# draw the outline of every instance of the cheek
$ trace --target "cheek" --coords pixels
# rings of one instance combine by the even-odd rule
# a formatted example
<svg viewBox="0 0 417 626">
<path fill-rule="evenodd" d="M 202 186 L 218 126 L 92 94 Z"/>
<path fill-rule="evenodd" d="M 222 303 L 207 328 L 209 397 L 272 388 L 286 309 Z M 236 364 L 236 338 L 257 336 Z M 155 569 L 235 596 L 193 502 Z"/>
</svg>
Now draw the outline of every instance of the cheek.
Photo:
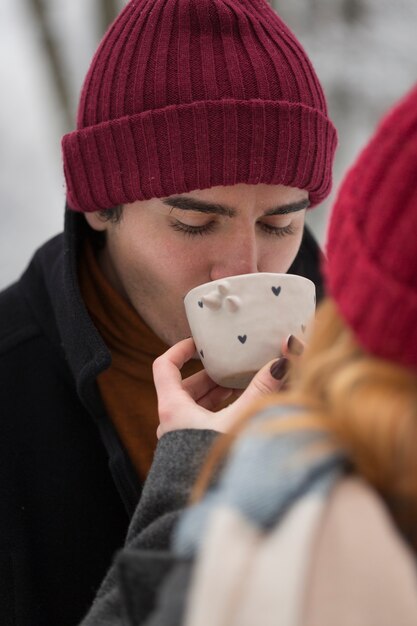
<svg viewBox="0 0 417 626">
<path fill-rule="evenodd" d="M 170 298 L 181 296 L 181 301 L 186 292 L 200 282 L 204 282 L 206 277 L 202 275 L 206 256 L 199 245 L 174 237 L 147 237 L 145 241 L 131 240 L 122 256 L 124 265 L 123 272 L 129 283 L 130 288 L 156 292 Z"/>
<path fill-rule="evenodd" d="M 300 228 L 298 232 L 292 237 L 288 244 L 287 253 L 290 260 L 291 265 L 297 255 L 300 248 L 303 235 L 304 228 Z"/>
<path fill-rule="evenodd" d="M 300 232 L 277 241 L 271 242 L 264 246 L 263 253 L 259 269 L 261 271 L 281 272 L 284 273 L 288 271 L 298 253 L 301 243 L 303 232 L 302 228 Z"/>
</svg>

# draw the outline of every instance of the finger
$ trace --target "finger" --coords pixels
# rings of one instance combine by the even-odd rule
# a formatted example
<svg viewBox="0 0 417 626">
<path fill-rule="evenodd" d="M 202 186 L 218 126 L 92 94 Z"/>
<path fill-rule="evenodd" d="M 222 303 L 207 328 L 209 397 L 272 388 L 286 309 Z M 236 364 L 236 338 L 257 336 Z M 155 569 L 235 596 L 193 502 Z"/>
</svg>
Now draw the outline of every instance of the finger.
<svg viewBox="0 0 417 626">
<path fill-rule="evenodd" d="M 183 389 L 197 402 L 213 389 L 218 386 L 207 374 L 206 370 L 202 370 L 194 374 L 187 378 L 182 381 Z"/>
<path fill-rule="evenodd" d="M 248 404 L 267 394 L 280 391 L 285 383 L 290 364 L 288 358 L 282 357 L 280 359 L 272 361 L 265 365 L 255 376 L 247 388 L 234 404 L 238 409 L 247 408 Z"/>
<path fill-rule="evenodd" d="M 187 361 L 189 361 L 194 355 L 196 350 L 194 342 L 191 337 L 180 341 L 175 344 L 153 362 L 156 363 L 160 362 L 164 363 L 168 361 L 176 366 L 176 368 L 181 369 Z"/>
<path fill-rule="evenodd" d="M 188 338 L 177 343 L 154 361 L 153 366 L 153 376 L 158 398 L 173 391 L 179 392 L 179 385 L 182 385 L 182 379 L 180 371 L 184 364 L 193 357 L 195 350 L 195 346 L 192 338 Z"/>
<path fill-rule="evenodd" d="M 281 383 L 281 387 L 285 383 L 283 382 L 287 380 L 290 366 L 290 360 L 286 357 L 282 357 L 272 362 L 270 368 L 270 373 L 272 377 Z"/>
<path fill-rule="evenodd" d="M 211 390 L 203 397 L 199 401 L 199 405 L 209 411 L 215 411 L 221 407 L 221 405 L 233 395 L 233 389 L 229 389 L 217 386 Z"/>
<path fill-rule="evenodd" d="M 294 335 L 289 335 L 283 344 L 283 355 L 289 357 L 296 357 L 302 355 L 306 347 L 306 343 Z"/>
</svg>

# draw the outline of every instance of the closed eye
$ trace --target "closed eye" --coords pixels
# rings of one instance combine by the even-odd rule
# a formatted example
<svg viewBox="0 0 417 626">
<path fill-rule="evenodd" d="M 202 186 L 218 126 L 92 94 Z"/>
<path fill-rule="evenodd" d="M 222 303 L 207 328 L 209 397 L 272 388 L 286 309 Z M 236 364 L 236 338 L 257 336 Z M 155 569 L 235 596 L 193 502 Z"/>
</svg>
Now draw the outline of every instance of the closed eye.
<svg viewBox="0 0 417 626">
<path fill-rule="evenodd" d="M 286 236 L 295 234 L 297 230 L 292 223 L 285 226 L 280 227 L 278 226 L 274 226 L 264 222 L 257 222 L 262 231 L 269 235 L 280 237 L 284 237 Z"/>
<path fill-rule="evenodd" d="M 175 231 L 180 232 L 188 236 L 203 236 L 209 234 L 214 230 L 216 225 L 215 221 L 211 221 L 206 224 L 195 226 L 190 225 L 179 221 L 180 220 L 176 220 L 170 224 Z"/>
</svg>

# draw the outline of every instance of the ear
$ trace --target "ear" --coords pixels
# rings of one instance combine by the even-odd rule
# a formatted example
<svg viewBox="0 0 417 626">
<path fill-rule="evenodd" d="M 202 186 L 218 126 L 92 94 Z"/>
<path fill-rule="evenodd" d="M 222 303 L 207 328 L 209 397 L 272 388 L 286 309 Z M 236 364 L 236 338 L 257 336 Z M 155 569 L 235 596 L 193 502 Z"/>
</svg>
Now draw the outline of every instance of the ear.
<svg viewBox="0 0 417 626">
<path fill-rule="evenodd" d="M 99 212 L 89 212 L 85 213 L 85 217 L 90 227 L 94 230 L 103 232 L 107 230 L 108 222 L 107 220 L 103 219 Z"/>
</svg>

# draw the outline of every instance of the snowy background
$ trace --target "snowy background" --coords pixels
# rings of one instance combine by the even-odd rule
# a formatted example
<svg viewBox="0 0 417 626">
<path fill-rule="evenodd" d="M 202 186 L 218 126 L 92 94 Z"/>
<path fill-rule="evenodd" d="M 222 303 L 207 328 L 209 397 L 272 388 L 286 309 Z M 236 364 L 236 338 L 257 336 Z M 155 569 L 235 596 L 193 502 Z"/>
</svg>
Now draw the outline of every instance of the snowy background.
<svg viewBox="0 0 417 626">
<path fill-rule="evenodd" d="M 90 60 L 115 5 L 122 6 L 124 0 L 0 0 L 0 289 L 16 278 L 24 269 L 35 248 L 63 228 L 64 188 L 60 149 L 61 136 L 72 128 L 79 91 Z M 325 87 L 331 113 L 339 132 L 340 142 L 335 171 L 335 192 L 343 172 L 372 132 L 380 115 L 417 80 L 417 0 L 278 0 L 274 0 L 273 5 L 297 35 L 309 54 Z M 324 238 L 330 200 L 310 214 L 310 221 L 320 240 Z"/>
</svg>

